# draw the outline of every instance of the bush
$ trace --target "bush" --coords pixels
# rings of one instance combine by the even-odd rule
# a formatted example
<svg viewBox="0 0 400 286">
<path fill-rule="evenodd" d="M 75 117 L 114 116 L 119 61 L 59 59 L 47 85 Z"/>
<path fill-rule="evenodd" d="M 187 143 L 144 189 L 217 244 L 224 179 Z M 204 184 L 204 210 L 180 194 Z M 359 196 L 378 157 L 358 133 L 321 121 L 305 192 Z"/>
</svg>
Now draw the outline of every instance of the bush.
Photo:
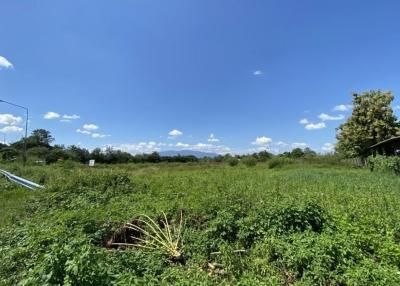
<svg viewBox="0 0 400 286">
<path fill-rule="evenodd" d="M 238 165 L 239 163 L 239 159 L 235 157 L 231 157 L 233 158 L 229 158 L 228 161 L 229 166 L 232 166 L 233 167 Z"/>
<path fill-rule="evenodd" d="M 102 285 L 110 285 L 111 280 L 105 264 L 105 254 L 97 250 L 92 246 L 84 242 L 73 241 L 71 244 L 55 244 L 49 247 L 49 252 L 44 255 L 42 260 L 31 270 L 29 277 L 22 284 L 29 285 Z"/>
<path fill-rule="evenodd" d="M 34 147 L 28 150 L 27 152 L 27 156 L 30 157 L 34 157 L 40 159 L 44 159 L 50 151 L 49 150 L 47 147 L 40 146 L 38 147 Z"/>
<path fill-rule="evenodd" d="M 287 164 L 293 163 L 293 160 L 289 159 L 290 158 L 277 157 L 272 159 L 271 159 L 268 164 L 268 168 L 271 169 L 276 168 L 280 168 Z"/>
<path fill-rule="evenodd" d="M 68 155 L 64 150 L 56 148 L 58 149 L 56 149 L 51 150 L 47 155 L 46 153 L 45 160 L 47 164 L 49 164 L 57 162 L 59 160 L 64 160 L 68 159 Z"/>
<path fill-rule="evenodd" d="M 308 203 L 302 208 L 291 206 L 286 207 L 276 212 L 273 219 L 275 221 L 277 232 L 282 233 L 296 231 L 300 231 L 311 230 L 314 232 L 321 232 L 324 226 L 327 221 L 327 215 L 322 207 L 316 204 L 312 203 Z"/>
<path fill-rule="evenodd" d="M 2 160 L 7 161 L 12 160 L 18 156 L 19 154 L 19 152 L 15 149 L 11 147 L 7 147 L 0 150 L 2 151 L 0 152 Z"/>
<path fill-rule="evenodd" d="M 253 157 L 246 157 L 242 159 L 243 163 L 248 167 L 251 167 L 256 166 L 257 162 L 257 159 Z"/>
<path fill-rule="evenodd" d="M 385 173 L 389 173 L 399 175 L 400 173 L 400 157 L 394 157 L 392 156 L 388 157 L 379 155 L 375 156 L 376 157 L 370 156 L 368 159 L 368 165 L 372 171 Z"/>
</svg>

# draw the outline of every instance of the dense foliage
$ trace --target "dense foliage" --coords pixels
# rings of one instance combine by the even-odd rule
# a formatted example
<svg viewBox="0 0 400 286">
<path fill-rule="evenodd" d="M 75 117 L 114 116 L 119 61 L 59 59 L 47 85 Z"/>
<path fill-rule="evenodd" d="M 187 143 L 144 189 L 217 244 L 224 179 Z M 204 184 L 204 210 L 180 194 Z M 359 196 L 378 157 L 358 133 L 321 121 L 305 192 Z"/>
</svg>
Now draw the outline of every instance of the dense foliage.
<svg viewBox="0 0 400 286">
<path fill-rule="evenodd" d="M 28 192 L 1 179 L 0 206 L 0 285 L 144 285 L 400 285 L 400 197 L 399 190 L 400 178 L 341 165 L 311 164 L 291 158 L 278 158 L 283 162 L 280 168 L 267 168 L 268 163 L 249 168 L 242 163 L 232 168 L 227 164 L 204 163 L 188 164 L 134 164 L 90 167 L 64 162 L 52 165 L 21 168 L 16 165 L 2 166 L 13 172 L 46 185 L 45 191 Z M 138 248 L 107 248 L 107 242 L 119 232 L 124 223 L 133 221 L 144 214 L 158 222 L 165 214 L 172 224 L 183 211 L 182 240 L 179 246 L 184 259 L 176 261 L 161 251 Z"/>
<path fill-rule="evenodd" d="M 372 156 L 368 157 L 368 164 L 371 170 L 376 172 L 387 173 L 398 175 L 400 175 L 400 157 L 394 156 L 389 156 L 375 155 L 377 156 Z"/>
<path fill-rule="evenodd" d="M 392 137 L 398 134 L 400 125 L 392 110 L 391 105 L 394 98 L 391 92 L 383 92 L 378 90 L 367 92 L 360 94 L 353 94 L 353 111 L 347 122 L 339 126 L 337 134 L 337 143 L 336 147 L 338 151 L 349 157 L 367 157 L 370 153 L 368 149 L 371 146 L 381 141 Z"/>
</svg>

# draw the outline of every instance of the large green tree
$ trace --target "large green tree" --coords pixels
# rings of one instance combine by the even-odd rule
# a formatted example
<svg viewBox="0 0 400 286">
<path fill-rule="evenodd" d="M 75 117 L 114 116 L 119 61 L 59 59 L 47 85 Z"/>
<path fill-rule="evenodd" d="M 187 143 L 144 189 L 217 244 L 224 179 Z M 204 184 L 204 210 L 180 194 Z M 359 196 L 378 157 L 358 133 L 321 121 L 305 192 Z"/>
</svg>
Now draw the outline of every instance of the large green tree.
<svg viewBox="0 0 400 286">
<path fill-rule="evenodd" d="M 43 129 L 34 129 L 31 134 L 30 139 L 37 143 L 37 145 L 48 146 L 54 141 L 54 138 L 52 136 L 50 131 Z"/>
<path fill-rule="evenodd" d="M 368 156 L 370 146 L 384 140 L 392 137 L 398 134 L 400 125 L 390 106 L 394 98 L 391 92 L 384 92 L 379 90 L 377 91 L 371 91 L 360 94 L 353 94 L 353 110 L 352 115 L 348 118 L 347 122 L 339 126 L 337 130 L 337 141 L 336 150 L 348 157 L 364 157 Z"/>
<path fill-rule="evenodd" d="M 26 141 L 27 149 L 29 149 L 37 147 L 42 147 L 51 148 L 50 143 L 51 143 L 55 140 L 50 131 L 43 129 L 35 129 L 27 139 Z M 24 138 L 21 139 L 11 144 L 11 146 L 21 151 L 24 147 Z"/>
</svg>

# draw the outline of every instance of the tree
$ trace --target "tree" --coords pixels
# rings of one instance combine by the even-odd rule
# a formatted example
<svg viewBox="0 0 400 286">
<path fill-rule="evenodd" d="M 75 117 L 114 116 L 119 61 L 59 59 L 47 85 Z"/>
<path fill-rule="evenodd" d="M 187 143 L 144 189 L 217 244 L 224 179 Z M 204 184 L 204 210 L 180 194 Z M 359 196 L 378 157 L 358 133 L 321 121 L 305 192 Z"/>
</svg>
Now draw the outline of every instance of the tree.
<svg viewBox="0 0 400 286">
<path fill-rule="evenodd" d="M 47 164 L 49 164 L 57 162 L 59 160 L 66 160 L 69 158 L 68 155 L 64 149 L 58 148 L 54 148 L 47 154 L 46 155 L 45 160 Z"/>
<path fill-rule="evenodd" d="M 28 152 L 28 157 L 35 157 L 39 159 L 45 159 L 49 152 L 50 152 L 49 148 L 41 146 L 42 147 L 34 147 L 29 149 Z"/>
<path fill-rule="evenodd" d="M 394 97 L 391 92 L 383 92 L 379 90 L 375 91 L 365 92 L 361 94 L 353 93 L 353 111 L 347 122 L 339 126 L 337 130 L 337 140 L 336 150 L 344 155 L 348 157 L 359 157 L 364 158 L 368 156 L 369 152 L 368 148 L 373 145 L 381 141 L 392 137 L 398 134 L 400 125 L 393 113 L 391 106 Z"/>
<path fill-rule="evenodd" d="M 26 143 L 27 149 L 29 149 L 37 147 L 45 147 L 50 148 L 50 142 L 51 144 L 54 140 L 50 132 L 44 129 L 35 129 L 37 130 L 32 131 L 31 135 L 27 138 Z M 23 138 L 11 144 L 12 147 L 18 150 L 23 150 L 25 142 Z"/>
<path fill-rule="evenodd" d="M 90 154 L 88 150 L 84 148 L 81 148 L 77 146 L 73 145 L 69 146 L 66 152 L 71 160 L 76 161 L 83 163 L 85 163 L 90 160 L 89 159 Z"/>
<path fill-rule="evenodd" d="M 268 161 L 267 160 L 272 158 L 273 156 L 272 154 L 266 151 L 262 151 L 258 153 L 258 160 L 262 162 Z"/>
<path fill-rule="evenodd" d="M 19 153 L 15 148 L 11 147 L 5 147 L 7 148 L 2 148 L 0 151 L 0 153 L 2 160 L 7 161 L 14 160 L 19 154 Z"/>
<path fill-rule="evenodd" d="M 105 159 L 105 155 L 104 154 L 100 148 L 95 148 L 95 150 L 94 148 L 90 154 L 90 158 L 89 156 L 90 159 L 94 159 L 95 161 L 99 163 L 103 163 Z"/>
<path fill-rule="evenodd" d="M 36 145 L 49 146 L 54 140 L 54 138 L 52 136 L 50 131 L 43 129 L 35 129 L 37 130 L 33 130 L 30 137 L 31 138 L 38 144 Z"/>
<path fill-rule="evenodd" d="M 296 148 L 292 150 L 290 154 L 290 157 L 295 158 L 299 158 L 304 157 L 305 153 L 304 152 L 301 148 Z"/>
<path fill-rule="evenodd" d="M 308 147 L 306 147 L 303 152 L 304 152 L 304 157 L 308 158 L 313 157 L 314 157 L 318 154 L 310 148 Z"/>
<path fill-rule="evenodd" d="M 148 157 L 148 161 L 152 163 L 155 163 L 160 162 L 161 158 L 158 152 L 155 152 L 151 153 Z"/>
<path fill-rule="evenodd" d="M 132 156 L 129 153 L 118 150 L 114 150 L 110 147 L 109 147 L 105 150 L 104 155 L 104 163 L 112 164 L 123 163 L 128 163 L 130 160 Z"/>
</svg>

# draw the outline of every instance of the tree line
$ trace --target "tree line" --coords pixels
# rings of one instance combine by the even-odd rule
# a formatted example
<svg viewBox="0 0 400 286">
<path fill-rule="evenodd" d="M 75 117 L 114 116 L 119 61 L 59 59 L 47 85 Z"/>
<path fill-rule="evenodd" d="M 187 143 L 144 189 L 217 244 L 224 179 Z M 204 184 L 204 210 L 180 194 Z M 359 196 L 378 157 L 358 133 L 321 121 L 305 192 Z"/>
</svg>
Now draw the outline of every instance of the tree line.
<svg viewBox="0 0 400 286">
<path fill-rule="evenodd" d="M 204 161 L 217 162 L 230 162 L 234 165 L 234 160 L 255 160 L 255 162 L 264 162 L 276 155 L 266 151 L 256 152 L 252 154 L 242 155 L 233 155 L 229 154 L 210 157 L 199 158 L 191 155 L 162 156 L 157 152 L 153 152 L 149 154 L 138 154 L 134 155 L 120 150 L 116 150 L 110 147 L 105 149 L 96 148 L 90 151 L 88 149 L 73 145 L 67 147 L 63 145 L 52 145 L 55 139 L 52 135 L 50 131 L 43 129 L 35 129 L 26 140 L 27 152 L 28 159 L 32 162 L 50 164 L 60 161 L 68 160 L 82 163 L 86 163 L 90 160 L 94 160 L 98 163 L 110 164 L 129 163 L 150 163 L 173 162 L 183 163 Z M 9 145 L 0 144 L 0 158 L 4 161 L 12 161 L 17 160 L 22 157 L 24 146 L 24 138 Z M 317 153 L 308 148 L 302 149 L 296 148 L 289 152 L 285 152 L 279 155 L 280 157 L 297 158 L 305 158 L 318 155 Z"/>
</svg>

